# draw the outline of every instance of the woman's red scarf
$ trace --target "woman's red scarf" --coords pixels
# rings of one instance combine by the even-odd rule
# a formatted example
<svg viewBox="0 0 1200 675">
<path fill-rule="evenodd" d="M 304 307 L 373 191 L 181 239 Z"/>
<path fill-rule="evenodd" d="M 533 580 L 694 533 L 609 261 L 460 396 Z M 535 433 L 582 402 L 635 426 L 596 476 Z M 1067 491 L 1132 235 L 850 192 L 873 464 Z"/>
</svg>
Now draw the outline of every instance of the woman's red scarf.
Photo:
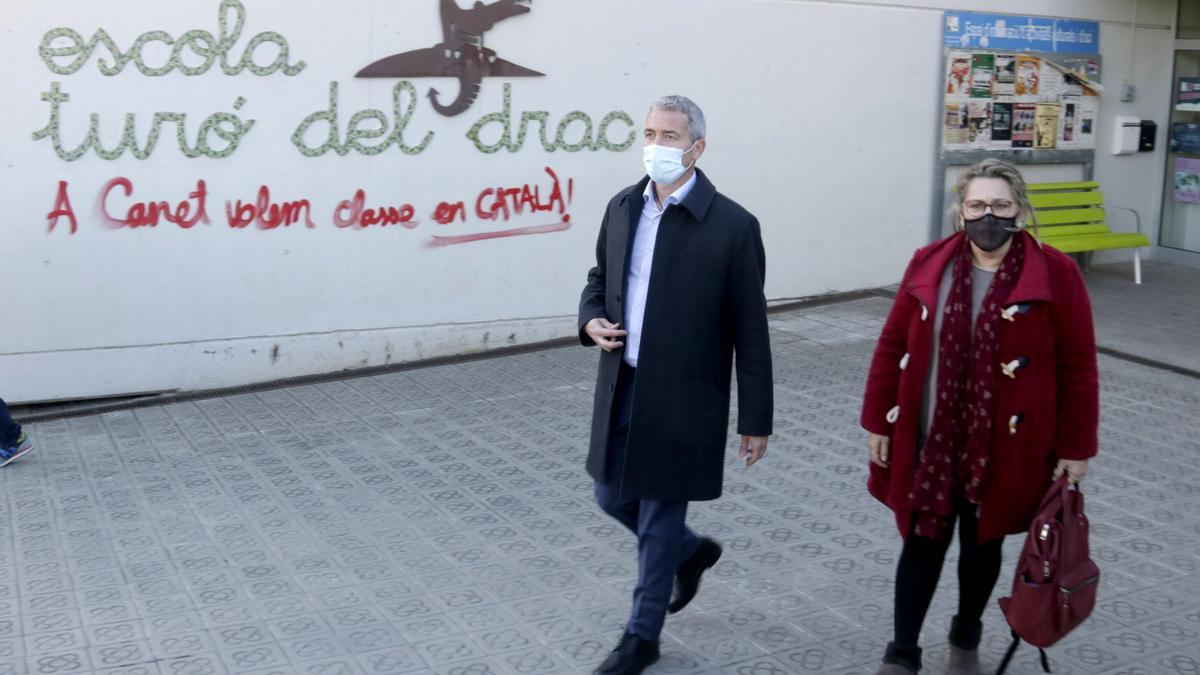
<svg viewBox="0 0 1200 675">
<path fill-rule="evenodd" d="M 1001 360 L 999 353 L 999 326 L 1002 304 L 1009 296 L 1020 274 L 1025 253 L 1023 236 L 1015 237 L 985 296 L 972 333 L 972 256 L 967 236 L 961 235 L 955 257 L 951 289 L 945 304 L 939 344 L 936 397 L 932 425 L 921 452 L 909 497 L 914 516 L 914 535 L 937 539 L 945 538 L 948 534 L 955 502 L 960 500 L 977 506 L 991 448 L 995 391 Z"/>
</svg>

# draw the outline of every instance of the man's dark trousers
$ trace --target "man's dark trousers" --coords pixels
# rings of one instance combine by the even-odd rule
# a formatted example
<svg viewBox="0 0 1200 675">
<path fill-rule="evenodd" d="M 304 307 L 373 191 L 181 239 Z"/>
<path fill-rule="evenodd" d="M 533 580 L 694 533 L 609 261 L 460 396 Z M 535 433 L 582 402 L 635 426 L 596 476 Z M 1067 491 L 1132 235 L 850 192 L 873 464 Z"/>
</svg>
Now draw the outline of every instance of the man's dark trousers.
<svg viewBox="0 0 1200 675">
<path fill-rule="evenodd" d="M 0 400 L 0 447 L 6 448 L 10 448 L 15 446 L 21 434 L 21 426 L 14 422 L 6 405 L 3 400 Z"/>
<path fill-rule="evenodd" d="M 685 524 L 688 503 L 684 501 L 642 500 L 623 500 L 620 496 L 620 479 L 623 468 L 633 401 L 632 396 L 636 370 L 622 362 L 614 398 L 613 429 L 609 436 L 605 480 L 595 482 L 595 498 L 603 510 L 638 536 L 639 576 L 634 592 L 631 614 L 626 630 L 647 641 L 658 641 L 664 623 L 678 565 L 699 550 L 700 539 Z"/>
</svg>

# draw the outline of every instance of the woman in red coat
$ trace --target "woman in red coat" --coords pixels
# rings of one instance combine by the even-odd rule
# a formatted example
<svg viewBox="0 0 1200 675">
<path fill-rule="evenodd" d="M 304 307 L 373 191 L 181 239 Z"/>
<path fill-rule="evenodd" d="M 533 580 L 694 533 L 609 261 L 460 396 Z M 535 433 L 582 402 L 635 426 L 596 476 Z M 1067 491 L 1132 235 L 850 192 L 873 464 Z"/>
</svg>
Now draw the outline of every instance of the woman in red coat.
<svg viewBox="0 0 1200 675">
<path fill-rule="evenodd" d="M 1003 535 L 1025 531 L 1053 477 L 1065 470 L 1077 482 L 1084 474 L 1097 446 L 1098 400 L 1096 353 L 1090 304 L 1078 266 L 1066 255 L 1042 245 L 1023 228 L 1033 218 L 1023 178 L 1015 167 L 995 159 L 968 168 L 957 183 L 959 218 L 955 234 L 917 251 L 908 267 L 878 343 L 869 374 L 861 423 L 869 433 L 870 492 L 893 510 L 904 543 L 897 570 L 894 640 L 888 645 L 880 675 L 912 674 L 922 667 L 918 639 L 957 520 L 960 538 L 959 607 L 950 628 L 950 674 L 978 673 L 981 618 L 999 574 Z"/>
</svg>

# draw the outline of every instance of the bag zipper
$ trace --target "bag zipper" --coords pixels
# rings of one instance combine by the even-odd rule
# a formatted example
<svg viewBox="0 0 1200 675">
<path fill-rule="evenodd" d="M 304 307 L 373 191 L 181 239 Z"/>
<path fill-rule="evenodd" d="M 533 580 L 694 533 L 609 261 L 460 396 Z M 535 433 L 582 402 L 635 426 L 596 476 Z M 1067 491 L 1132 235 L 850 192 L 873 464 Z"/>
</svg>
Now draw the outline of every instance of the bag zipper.
<svg viewBox="0 0 1200 675">
<path fill-rule="evenodd" d="M 1068 605 L 1071 594 L 1078 592 L 1098 583 L 1099 576 L 1097 575 L 1087 579 L 1074 587 L 1068 588 L 1064 586 L 1060 586 L 1060 589 L 1063 595 L 1063 604 L 1064 610 Z"/>
</svg>

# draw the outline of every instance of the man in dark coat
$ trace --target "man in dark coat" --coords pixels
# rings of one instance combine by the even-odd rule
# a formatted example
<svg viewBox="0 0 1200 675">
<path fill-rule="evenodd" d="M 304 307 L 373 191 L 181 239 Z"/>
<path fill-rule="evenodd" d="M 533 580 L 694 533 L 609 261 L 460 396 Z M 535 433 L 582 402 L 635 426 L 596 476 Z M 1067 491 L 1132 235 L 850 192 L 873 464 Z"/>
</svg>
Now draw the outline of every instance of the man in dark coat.
<svg viewBox="0 0 1200 675">
<path fill-rule="evenodd" d="M 731 372 L 736 352 L 741 456 L 751 465 L 764 455 L 772 426 L 773 404 L 771 358 L 764 292 L 765 256 L 758 222 L 749 212 L 719 193 L 695 164 L 706 148 L 704 114 L 687 98 L 669 95 L 653 103 L 645 125 L 643 154 L 648 177 L 617 194 L 609 203 L 598 234 L 596 267 L 590 270 L 578 310 L 581 343 L 601 346 L 587 469 L 595 481 L 595 495 L 601 508 L 638 536 L 639 574 L 626 633 L 596 674 L 638 674 L 659 657 L 658 640 L 667 612 L 677 612 L 695 596 L 702 573 L 716 563 L 722 552 L 716 541 L 698 536 L 685 525 L 687 502 L 716 499 L 721 494 L 730 402 Z"/>
</svg>

